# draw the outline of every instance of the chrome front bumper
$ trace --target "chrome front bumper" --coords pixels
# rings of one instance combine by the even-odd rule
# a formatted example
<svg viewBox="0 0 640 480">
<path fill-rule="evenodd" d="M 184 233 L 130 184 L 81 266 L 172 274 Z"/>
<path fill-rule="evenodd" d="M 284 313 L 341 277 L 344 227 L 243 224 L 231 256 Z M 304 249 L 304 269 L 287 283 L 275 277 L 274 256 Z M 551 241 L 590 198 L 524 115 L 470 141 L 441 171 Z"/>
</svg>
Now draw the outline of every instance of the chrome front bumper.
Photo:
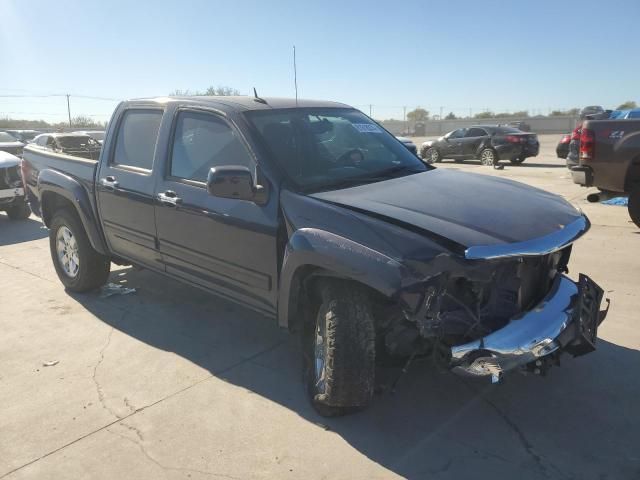
<svg viewBox="0 0 640 480">
<path fill-rule="evenodd" d="M 576 356 L 593 351 L 598 325 L 607 313 L 599 310 L 603 291 L 583 274 L 577 284 L 564 275 L 558 274 L 547 296 L 533 309 L 511 319 L 505 327 L 477 340 L 451 348 L 451 365 L 456 372 L 474 376 L 491 376 L 493 382 L 499 381 L 503 372 L 527 365 L 560 350 L 565 349 Z"/>
</svg>

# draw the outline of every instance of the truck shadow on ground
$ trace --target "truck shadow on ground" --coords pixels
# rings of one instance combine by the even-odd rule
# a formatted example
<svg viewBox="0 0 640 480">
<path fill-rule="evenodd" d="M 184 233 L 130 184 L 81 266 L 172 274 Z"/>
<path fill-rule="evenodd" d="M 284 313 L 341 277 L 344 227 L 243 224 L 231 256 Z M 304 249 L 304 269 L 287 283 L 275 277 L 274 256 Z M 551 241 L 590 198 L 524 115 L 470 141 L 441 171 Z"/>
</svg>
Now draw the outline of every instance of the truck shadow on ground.
<svg viewBox="0 0 640 480">
<path fill-rule="evenodd" d="M 112 273 L 111 282 L 139 289 L 136 294 L 101 298 L 97 293 L 72 296 L 102 321 L 138 340 L 161 350 L 177 354 L 206 369 L 214 376 L 258 394 L 297 413 L 303 419 L 335 433 L 372 461 L 399 475 L 409 478 L 578 478 L 631 478 L 640 471 L 636 432 L 640 431 L 640 417 L 637 413 L 640 383 L 635 366 L 640 365 L 639 352 L 600 340 L 597 353 L 577 359 L 566 358 L 561 368 L 554 368 L 547 377 L 511 375 L 503 385 L 492 386 L 483 381 L 464 379 L 449 373 L 441 373 L 418 361 L 400 381 L 395 395 L 388 391 L 376 395 L 372 406 L 367 410 L 347 417 L 328 419 L 318 416 L 307 400 L 302 383 L 300 354 L 297 340 L 260 315 L 200 291 L 149 272 L 128 268 Z M 399 369 L 379 370 L 378 384 L 389 385 L 399 373 Z"/>
<path fill-rule="evenodd" d="M 5 246 L 40 239 L 48 236 L 48 230 L 45 229 L 40 221 L 32 218 L 21 220 L 11 220 L 5 213 L 0 213 L 0 246 Z"/>
</svg>

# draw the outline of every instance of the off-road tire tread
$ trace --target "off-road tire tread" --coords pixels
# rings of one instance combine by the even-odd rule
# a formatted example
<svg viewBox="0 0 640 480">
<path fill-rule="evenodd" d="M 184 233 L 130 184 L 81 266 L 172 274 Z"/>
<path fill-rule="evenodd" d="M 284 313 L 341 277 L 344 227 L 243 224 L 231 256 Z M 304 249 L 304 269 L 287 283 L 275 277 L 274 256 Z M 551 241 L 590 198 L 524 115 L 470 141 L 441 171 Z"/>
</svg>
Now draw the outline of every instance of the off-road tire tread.
<svg viewBox="0 0 640 480">
<path fill-rule="evenodd" d="M 640 228 L 640 186 L 631 190 L 629 194 L 628 203 L 628 212 L 631 219 L 636 226 Z"/>
<path fill-rule="evenodd" d="M 327 338 L 328 350 L 326 364 L 326 393 L 313 395 L 313 404 L 317 411 L 323 416 L 334 416 L 347 414 L 367 406 L 372 399 L 375 380 L 375 327 L 369 298 L 364 288 L 352 282 L 337 280 L 331 280 L 320 283 L 321 304 L 318 310 L 318 315 L 325 314 L 327 323 Z"/>
</svg>

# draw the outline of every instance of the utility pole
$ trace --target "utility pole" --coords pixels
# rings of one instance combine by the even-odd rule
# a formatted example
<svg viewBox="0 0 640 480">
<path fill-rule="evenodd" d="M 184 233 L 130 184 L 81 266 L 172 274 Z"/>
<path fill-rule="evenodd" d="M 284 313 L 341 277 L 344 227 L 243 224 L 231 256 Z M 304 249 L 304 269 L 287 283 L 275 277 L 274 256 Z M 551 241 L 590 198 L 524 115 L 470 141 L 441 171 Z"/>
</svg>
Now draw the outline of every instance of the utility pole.
<svg viewBox="0 0 640 480">
<path fill-rule="evenodd" d="M 443 120 L 443 108 L 445 107 L 441 106 L 440 107 L 440 120 Z"/>
<path fill-rule="evenodd" d="M 403 119 L 405 126 L 405 131 L 407 135 L 408 133 L 408 128 L 406 116 L 406 106 L 403 106 Z"/>
<path fill-rule="evenodd" d="M 469 118 L 472 118 L 472 108 L 469 108 Z"/>
<path fill-rule="evenodd" d="M 70 109 L 70 95 L 66 93 L 68 111 L 68 115 L 69 127 L 72 128 L 71 116 Z"/>
<path fill-rule="evenodd" d="M 372 104 L 369 104 L 369 117 L 372 117 Z"/>
</svg>

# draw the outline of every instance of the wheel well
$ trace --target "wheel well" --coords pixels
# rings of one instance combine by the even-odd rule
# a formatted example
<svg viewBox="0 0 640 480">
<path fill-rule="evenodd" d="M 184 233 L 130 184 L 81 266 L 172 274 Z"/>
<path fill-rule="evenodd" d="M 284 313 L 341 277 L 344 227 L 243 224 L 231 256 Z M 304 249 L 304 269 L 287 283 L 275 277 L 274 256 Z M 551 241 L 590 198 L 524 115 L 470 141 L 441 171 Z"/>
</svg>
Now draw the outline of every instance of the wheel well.
<svg viewBox="0 0 640 480">
<path fill-rule="evenodd" d="M 66 198 L 59 194 L 54 192 L 44 192 L 41 199 L 41 206 L 42 220 L 47 227 L 49 226 L 55 212 L 61 209 L 68 209 L 75 213 L 75 207 L 73 203 Z"/>
<path fill-rule="evenodd" d="M 634 186 L 640 186 L 640 156 L 633 158 L 627 170 L 624 187 L 625 192 L 630 192 Z"/>
<path fill-rule="evenodd" d="M 288 329 L 293 332 L 297 331 L 299 326 L 302 324 L 308 312 L 304 310 L 314 306 L 319 301 L 317 285 L 319 281 L 326 280 L 331 278 L 349 282 L 357 285 L 364 289 L 374 303 L 389 303 L 390 299 L 378 291 L 365 284 L 323 268 L 315 266 L 308 265 L 298 268 L 295 272 L 291 282 L 289 294 L 289 308 Z"/>
</svg>

